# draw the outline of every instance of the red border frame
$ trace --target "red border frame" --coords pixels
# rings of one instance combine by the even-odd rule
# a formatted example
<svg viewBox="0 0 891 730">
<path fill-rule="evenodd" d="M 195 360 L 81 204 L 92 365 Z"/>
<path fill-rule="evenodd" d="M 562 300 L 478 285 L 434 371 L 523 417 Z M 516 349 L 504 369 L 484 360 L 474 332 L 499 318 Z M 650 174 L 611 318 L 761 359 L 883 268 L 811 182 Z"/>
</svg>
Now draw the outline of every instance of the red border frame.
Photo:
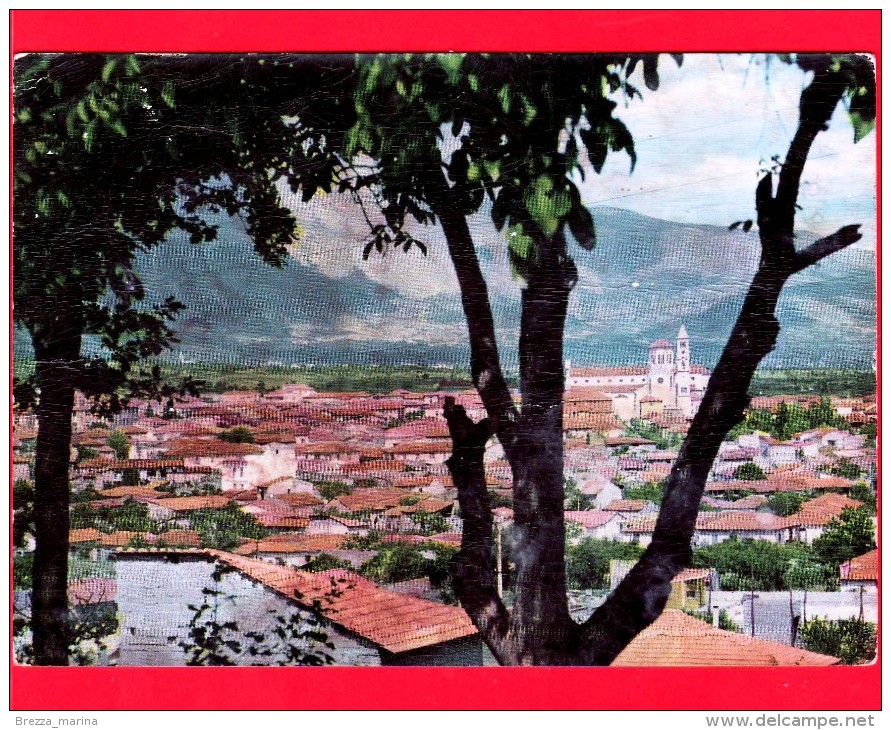
<svg viewBox="0 0 891 730">
<path fill-rule="evenodd" d="M 493 709 L 880 710 L 881 666 L 862 667 L 747 669 L 512 668 L 410 669 L 384 668 L 156 668 L 73 668 L 11 667 L 11 710 L 230 709 Z M 32 51 L 282 51 L 335 52 L 391 50 L 587 51 L 859 51 L 881 56 L 881 11 L 136 11 L 15 11 L 10 13 L 11 54 Z"/>
</svg>

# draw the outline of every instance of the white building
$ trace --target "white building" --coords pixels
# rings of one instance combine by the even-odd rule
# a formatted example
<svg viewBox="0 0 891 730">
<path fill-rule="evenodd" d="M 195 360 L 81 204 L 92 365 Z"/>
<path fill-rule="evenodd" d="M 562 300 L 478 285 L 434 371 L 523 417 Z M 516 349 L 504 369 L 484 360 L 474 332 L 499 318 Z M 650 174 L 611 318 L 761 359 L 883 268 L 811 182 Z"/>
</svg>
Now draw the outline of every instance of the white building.
<svg viewBox="0 0 891 730">
<path fill-rule="evenodd" d="M 612 397 L 615 415 L 626 420 L 649 416 L 682 416 L 688 418 L 695 414 L 708 383 L 710 372 L 702 366 L 692 363 L 689 338 L 686 328 L 682 324 L 673 345 L 668 340 L 660 339 L 649 346 L 647 366 L 599 367 L 573 367 L 570 361 L 566 361 L 566 388 L 593 387 Z"/>
</svg>

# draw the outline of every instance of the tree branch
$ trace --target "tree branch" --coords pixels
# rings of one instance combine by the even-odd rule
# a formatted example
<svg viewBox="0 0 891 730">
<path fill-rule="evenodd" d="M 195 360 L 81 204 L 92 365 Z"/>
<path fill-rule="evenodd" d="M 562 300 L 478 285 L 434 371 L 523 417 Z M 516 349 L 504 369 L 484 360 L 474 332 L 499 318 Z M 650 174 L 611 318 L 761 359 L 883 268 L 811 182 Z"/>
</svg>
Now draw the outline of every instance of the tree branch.
<svg viewBox="0 0 891 730">
<path fill-rule="evenodd" d="M 495 562 L 493 552 L 493 517 L 486 485 L 483 458 L 487 441 L 493 435 L 491 423 L 487 418 L 476 424 L 468 417 L 463 407 L 455 404 L 454 398 L 447 397 L 444 412 L 453 442 L 453 454 L 446 462 L 457 490 L 463 525 L 462 546 L 452 566 L 456 595 L 497 659 L 503 664 L 517 664 L 517 648 L 508 636 L 510 616 L 497 591 L 495 580 Z"/>
<path fill-rule="evenodd" d="M 795 261 L 796 271 L 800 271 L 820 261 L 827 256 L 842 250 L 863 238 L 858 223 L 842 227 L 834 233 L 816 241 L 796 254 Z"/>
<path fill-rule="evenodd" d="M 495 334 L 495 329 L 488 292 L 465 216 L 455 207 L 444 171 L 433 173 L 429 194 L 432 209 L 439 219 L 444 231 L 450 255 L 460 287 L 462 304 L 468 328 L 471 356 L 471 376 L 491 420 L 493 432 L 497 435 L 510 461 L 518 413 L 503 375 Z"/>
</svg>

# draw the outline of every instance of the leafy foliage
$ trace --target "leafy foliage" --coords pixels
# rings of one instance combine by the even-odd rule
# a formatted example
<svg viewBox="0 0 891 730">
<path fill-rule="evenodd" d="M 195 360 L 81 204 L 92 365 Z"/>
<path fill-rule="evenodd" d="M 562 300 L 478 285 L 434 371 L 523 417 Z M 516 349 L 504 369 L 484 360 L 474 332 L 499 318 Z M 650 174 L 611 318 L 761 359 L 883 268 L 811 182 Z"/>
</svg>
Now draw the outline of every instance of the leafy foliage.
<svg viewBox="0 0 891 730">
<path fill-rule="evenodd" d="M 623 489 L 623 499 L 644 500 L 652 502 L 657 505 L 661 504 L 663 497 L 663 486 L 661 482 L 650 482 L 640 486 L 628 486 Z"/>
<path fill-rule="evenodd" d="M 864 507 L 870 514 L 875 515 L 877 510 L 877 497 L 870 485 L 865 482 L 859 482 L 852 486 L 849 493 L 850 498 L 864 503 Z"/>
<path fill-rule="evenodd" d="M 722 590 L 756 590 L 775 591 L 797 589 L 803 580 L 812 581 L 809 585 L 809 590 L 817 590 L 819 585 L 828 588 L 834 586 L 836 572 L 832 566 L 821 563 L 817 552 L 805 544 L 796 542 L 781 544 L 761 540 L 743 539 L 731 538 L 718 544 L 694 549 L 691 563 L 693 567 L 713 568 L 718 571 Z"/>
<path fill-rule="evenodd" d="M 792 492 L 776 492 L 768 500 L 767 507 L 775 514 L 782 517 L 791 515 L 799 511 L 803 503 L 814 496 L 812 493 Z"/>
<path fill-rule="evenodd" d="M 874 624 L 858 619 L 850 619 L 830 620 L 818 618 L 807 621 L 800 627 L 800 634 L 805 648 L 812 651 L 840 658 L 844 664 L 851 665 L 864 663 L 875 659 L 877 648 L 877 628 Z"/>
<path fill-rule="evenodd" d="M 814 541 L 813 547 L 822 562 L 836 566 L 875 548 L 875 529 L 872 517 L 868 509 L 861 507 L 856 509 L 846 508 L 839 517 L 833 519 L 827 524 L 821 536 Z"/>
<path fill-rule="evenodd" d="M 841 458 L 829 468 L 829 473 L 835 476 L 851 480 L 859 479 L 863 473 L 860 467 L 849 459 L 845 458 Z"/>
<path fill-rule="evenodd" d="M 568 585 L 574 589 L 603 589 L 609 587 L 610 560 L 626 560 L 635 561 L 643 554 L 643 548 L 634 544 L 591 538 L 584 538 L 575 545 L 568 545 L 566 552 L 566 568 Z"/>
<path fill-rule="evenodd" d="M 34 485 L 30 480 L 19 479 L 14 482 L 13 489 L 13 545 L 20 548 L 24 546 L 26 535 L 34 533 Z"/>
<path fill-rule="evenodd" d="M 431 585 L 441 590 L 447 598 L 451 596 L 451 583 L 450 564 L 457 551 L 453 548 L 431 543 L 420 548 L 403 543 L 381 545 L 376 556 L 362 567 L 359 571 L 362 576 L 379 583 L 392 583 L 425 577 L 429 578 Z"/>
<path fill-rule="evenodd" d="M 823 397 L 819 402 L 815 402 L 806 407 L 794 402 L 783 402 L 777 407 L 775 412 L 761 409 L 754 409 L 747 412 L 745 420 L 731 431 L 728 438 L 735 438 L 739 435 L 761 431 L 781 440 L 787 440 L 794 434 L 820 427 L 830 427 L 849 431 L 850 427 L 845 418 L 835 411 L 828 398 Z"/>
<path fill-rule="evenodd" d="M 767 478 L 760 466 L 752 462 L 746 462 L 741 464 L 734 470 L 733 477 L 734 479 L 747 481 L 764 480 Z"/>
<path fill-rule="evenodd" d="M 117 459 L 124 460 L 128 458 L 130 450 L 130 442 L 128 437 L 123 431 L 115 430 L 110 433 L 107 442 L 108 446 L 114 450 Z"/>
<path fill-rule="evenodd" d="M 231 443 L 243 443 L 252 444 L 256 440 L 252 430 L 244 426 L 238 426 L 233 428 L 222 431 L 218 434 L 218 438 L 223 441 Z"/>
<path fill-rule="evenodd" d="M 677 449 L 683 440 L 683 435 L 672 433 L 656 425 L 640 419 L 632 419 L 626 427 L 624 432 L 624 436 L 643 438 L 654 441 L 659 449 L 672 450 Z"/>
<path fill-rule="evenodd" d="M 224 550 L 229 550 L 241 544 L 244 538 L 258 540 L 268 536 L 268 530 L 264 527 L 251 515 L 242 511 L 234 503 L 222 508 L 208 508 L 197 510 L 191 514 L 190 521 L 192 529 L 197 531 L 200 535 L 202 547 L 206 547 Z"/>
<path fill-rule="evenodd" d="M 334 481 L 327 481 L 321 482 L 315 485 L 316 489 L 322 498 L 329 500 L 334 499 L 339 496 L 352 494 L 352 487 L 344 482 Z"/>
<path fill-rule="evenodd" d="M 643 61 L 648 88 L 658 86 L 657 56 L 558 56 L 519 54 L 449 54 L 361 56 L 358 60 L 354 102 L 356 121 L 347 134 L 339 190 L 348 191 L 364 206 L 360 190 L 369 189 L 384 221 L 375 224 L 366 214 L 371 232 L 362 255 L 394 247 L 426 253 L 426 246 L 411 235 L 405 225 L 409 217 L 422 224 L 435 223 L 437 214 L 430 200 L 443 163 L 462 214 L 477 212 L 488 197 L 493 224 L 506 234 L 508 253 L 517 276 L 527 279 L 540 258 L 533 237 L 540 235 L 549 239 L 566 226 L 581 247 L 590 251 L 597 241 L 593 222 L 571 177 L 592 168 L 599 174 L 609 152 L 626 151 L 634 165 L 636 154 L 632 137 L 623 123 L 612 115 L 617 103 L 609 97 L 618 91 L 629 99 L 641 93 L 627 81 L 636 66 Z M 455 145 L 443 160 L 444 144 Z"/>
</svg>

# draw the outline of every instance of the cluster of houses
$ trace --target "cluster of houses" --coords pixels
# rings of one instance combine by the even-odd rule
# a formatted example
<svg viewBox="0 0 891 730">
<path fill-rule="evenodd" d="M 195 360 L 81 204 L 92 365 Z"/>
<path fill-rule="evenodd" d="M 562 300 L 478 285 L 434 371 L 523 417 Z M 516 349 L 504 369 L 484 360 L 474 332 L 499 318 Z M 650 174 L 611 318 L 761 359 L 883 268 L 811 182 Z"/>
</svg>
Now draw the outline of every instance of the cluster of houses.
<svg viewBox="0 0 891 730">
<path fill-rule="evenodd" d="M 78 505 L 97 511 L 124 509 L 132 502 L 144 505 L 155 527 L 152 531 L 73 528 L 70 544 L 100 560 L 114 553 L 118 569 L 112 591 L 125 619 L 117 655 L 120 664 L 183 663 L 181 640 L 189 621 L 184 608 L 200 598 L 215 565 L 226 564 L 239 576 L 233 589 L 250 609 L 289 606 L 306 611 L 298 596 L 318 594 L 318 581 L 339 580 L 340 603 L 323 614 L 329 632 L 339 637 L 336 662 L 358 664 L 477 664 L 486 660 L 486 651 L 461 608 L 444 604 L 428 583 L 377 585 L 355 573 L 377 554 L 356 540 L 374 534 L 380 543 L 400 542 L 426 550 L 461 545 L 461 522 L 455 491 L 445 463 L 452 451 L 443 411 L 444 397 L 453 397 L 476 419 L 485 413 L 476 391 L 414 393 L 400 390 L 384 394 L 321 392 L 297 383 L 270 392 L 242 391 L 182 399 L 163 410 L 156 403 L 133 401 L 110 422 L 97 422 L 85 397 L 77 396 L 70 479 Z M 734 537 L 812 543 L 830 520 L 862 502 L 847 495 L 857 480 L 832 475 L 832 467 L 841 462 L 858 466 L 865 478 L 875 472 L 876 454 L 861 435 L 825 428 L 803 432 L 782 443 L 760 432 L 724 443 L 709 478 L 693 544 L 711 545 Z M 575 373 L 564 402 L 566 473 L 586 501 L 564 515 L 579 536 L 648 544 L 658 515 L 656 502 L 626 497 L 627 488 L 659 483 L 669 472 L 677 453 L 624 431 L 618 373 L 597 384 L 593 371 Z M 683 331 L 676 347 L 656 347 L 647 377 L 632 383 L 640 414 L 669 432 L 684 432 L 690 410 L 708 377 L 691 365 Z M 229 551 L 212 550 L 192 518 L 211 509 L 249 514 L 264 530 L 264 537 L 244 539 Z M 487 483 L 497 506 L 498 525 L 511 524 L 511 472 L 500 447 L 493 441 L 485 456 Z M 16 413 L 13 462 L 15 478 L 32 479 L 36 422 L 32 413 Z M 765 509 L 770 495 L 795 491 L 810 496 L 792 516 L 778 517 Z M 309 573 L 301 569 L 324 554 L 338 560 L 340 573 Z M 849 398 L 836 409 L 869 420 L 870 401 Z M 733 477 L 746 462 L 760 467 L 766 479 L 743 481 Z M 674 615 L 663 627 L 674 637 L 693 625 Z M 869 567 L 850 565 L 848 582 L 860 580 Z M 656 409 L 653 398 L 667 398 L 669 384 L 674 402 Z M 381 612 L 372 616 L 362 607 L 374 604 Z M 633 663 L 636 652 L 626 650 L 626 660 Z M 672 377 L 659 383 L 663 369 Z M 799 650 L 795 661 L 808 661 Z"/>
</svg>

